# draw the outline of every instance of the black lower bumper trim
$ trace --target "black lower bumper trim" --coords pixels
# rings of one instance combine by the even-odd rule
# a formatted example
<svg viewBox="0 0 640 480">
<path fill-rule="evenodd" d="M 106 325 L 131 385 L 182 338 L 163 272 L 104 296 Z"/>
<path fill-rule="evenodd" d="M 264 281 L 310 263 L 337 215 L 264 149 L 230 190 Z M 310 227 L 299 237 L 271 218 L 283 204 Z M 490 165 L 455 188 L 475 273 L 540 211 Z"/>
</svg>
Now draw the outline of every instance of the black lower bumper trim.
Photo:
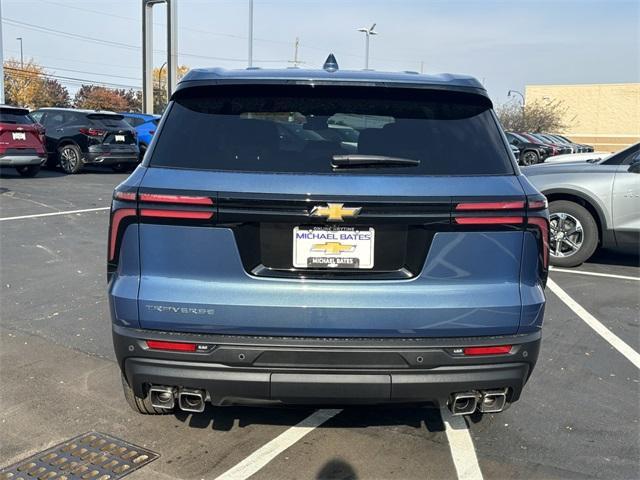
<svg viewBox="0 0 640 480">
<path fill-rule="evenodd" d="M 505 337 L 414 339 L 406 343 L 399 339 L 384 339 L 334 340 L 323 343 L 317 339 L 263 339 L 217 336 L 168 334 L 154 331 L 136 330 L 114 326 L 114 342 L 117 358 L 127 380 L 138 396 L 144 397 L 150 384 L 205 389 L 210 401 L 216 405 L 264 403 L 303 404 L 324 404 L 427 403 L 446 404 L 451 394 L 464 391 L 509 388 L 509 401 L 517 400 L 536 363 L 540 344 L 540 333 Z M 176 341 L 189 340 L 211 345 L 210 349 L 199 354 L 149 350 L 144 339 L 158 339 Z M 480 357 L 465 357 L 455 353 L 457 347 L 478 344 L 513 345 L 511 354 Z M 215 338 L 216 344 L 206 342 Z"/>
</svg>

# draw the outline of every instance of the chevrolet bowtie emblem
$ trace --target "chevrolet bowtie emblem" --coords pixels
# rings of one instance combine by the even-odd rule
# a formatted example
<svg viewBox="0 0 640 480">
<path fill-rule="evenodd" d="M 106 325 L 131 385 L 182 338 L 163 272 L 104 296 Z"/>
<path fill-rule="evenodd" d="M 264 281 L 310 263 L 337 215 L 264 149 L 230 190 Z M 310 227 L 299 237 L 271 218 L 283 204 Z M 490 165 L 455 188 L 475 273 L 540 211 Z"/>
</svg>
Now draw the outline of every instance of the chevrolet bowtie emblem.
<svg viewBox="0 0 640 480">
<path fill-rule="evenodd" d="M 321 217 L 326 217 L 327 221 L 332 222 L 342 222 L 346 218 L 356 217 L 361 211 L 362 207 L 356 207 L 352 208 L 346 207 L 341 203 L 328 203 L 326 207 L 316 206 L 310 211 L 310 216 Z"/>
<path fill-rule="evenodd" d="M 334 255 L 338 255 L 344 252 L 351 252 L 355 250 L 355 245 L 345 245 L 339 242 L 326 242 L 323 244 L 316 244 L 312 245 L 312 251 L 317 252 L 322 252 L 326 254 Z"/>
</svg>

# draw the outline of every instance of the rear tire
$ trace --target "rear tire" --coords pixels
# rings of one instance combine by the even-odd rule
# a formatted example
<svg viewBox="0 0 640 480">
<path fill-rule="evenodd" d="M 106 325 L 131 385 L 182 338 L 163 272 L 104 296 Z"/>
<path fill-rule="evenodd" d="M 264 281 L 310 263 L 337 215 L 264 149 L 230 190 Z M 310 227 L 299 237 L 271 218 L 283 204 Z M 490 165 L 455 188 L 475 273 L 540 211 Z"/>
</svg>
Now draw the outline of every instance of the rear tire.
<svg viewBox="0 0 640 480">
<path fill-rule="evenodd" d="M 137 413 L 147 415 L 159 415 L 173 413 L 173 409 L 159 409 L 152 406 L 151 404 L 149 394 L 144 398 L 137 397 L 125 378 L 123 374 L 121 374 L 122 385 L 125 399 L 131 408 Z"/>
<path fill-rule="evenodd" d="M 540 161 L 538 153 L 532 150 L 527 150 L 521 154 L 520 159 L 520 164 L 524 166 L 529 166 L 537 164 Z"/>
<path fill-rule="evenodd" d="M 23 177 L 35 177 L 39 172 L 41 168 L 41 166 L 39 165 L 24 165 L 26 166 L 22 166 L 16 167 L 16 171 Z"/>
<path fill-rule="evenodd" d="M 598 246 L 599 236 L 596 221 L 587 209 L 577 203 L 569 201 L 554 201 L 549 204 L 551 234 L 550 259 L 551 264 L 560 267 L 574 267 L 580 265 L 590 258 Z"/>
<path fill-rule="evenodd" d="M 82 156 L 80 148 L 72 143 L 59 148 L 58 153 L 59 164 L 64 172 L 68 174 L 76 174 L 80 172 L 84 165 L 82 160 Z"/>
</svg>

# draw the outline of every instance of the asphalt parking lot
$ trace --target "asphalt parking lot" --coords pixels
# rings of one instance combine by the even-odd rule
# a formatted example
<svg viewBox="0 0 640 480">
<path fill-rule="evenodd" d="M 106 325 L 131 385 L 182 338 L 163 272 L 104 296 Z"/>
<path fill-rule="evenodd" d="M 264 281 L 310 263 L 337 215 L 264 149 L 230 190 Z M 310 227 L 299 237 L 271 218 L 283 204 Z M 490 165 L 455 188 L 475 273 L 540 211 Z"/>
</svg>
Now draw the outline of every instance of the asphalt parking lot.
<svg viewBox="0 0 640 480">
<path fill-rule="evenodd" d="M 0 179 L 0 277 L 2 289 L 0 311 L 0 468 L 84 432 L 95 429 L 158 452 L 161 458 L 133 473 L 129 478 L 251 478 L 262 479 L 329 478 L 349 479 L 424 478 L 590 478 L 631 479 L 640 477 L 640 357 L 640 272 L 638 256 L 601 251 L 591 261 L 572 271 L 552 271 L 542 349 L 538 365 L 519 402 L 503 413 L 465 420 L 428 408 L 351 408 L 317 411 L 301 408 L 208 407 L 203 414 L 148 417 L 134 414 L 123 400 L 118 370 L 112 351 L 106 292 L 105 261 L 109 203 L 113 187 L 126 177 L 107 170 L 90 169 L 73 177 L 46 170 L 34 179 L 21 178 L 11 170 L 3 170 Z"/>
</svg>

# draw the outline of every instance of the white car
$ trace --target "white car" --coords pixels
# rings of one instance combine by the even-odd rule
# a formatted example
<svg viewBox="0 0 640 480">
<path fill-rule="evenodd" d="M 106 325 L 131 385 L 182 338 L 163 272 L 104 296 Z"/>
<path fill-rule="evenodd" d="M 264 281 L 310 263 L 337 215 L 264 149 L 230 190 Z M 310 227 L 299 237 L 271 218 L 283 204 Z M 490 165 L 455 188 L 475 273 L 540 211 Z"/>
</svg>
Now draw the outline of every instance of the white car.
<svg viewBox="0 0 640 480">
<path fill-rule="evenodd" d="M 565 154 L 548 157 L 545 161 L 545 163 L 561 163 L 581 161 L 596 160 L 601 160 L 610 157 L 612 154 L 609 152 L 584 152 L 586 153 L 581 153 Z"/>
</svg>

